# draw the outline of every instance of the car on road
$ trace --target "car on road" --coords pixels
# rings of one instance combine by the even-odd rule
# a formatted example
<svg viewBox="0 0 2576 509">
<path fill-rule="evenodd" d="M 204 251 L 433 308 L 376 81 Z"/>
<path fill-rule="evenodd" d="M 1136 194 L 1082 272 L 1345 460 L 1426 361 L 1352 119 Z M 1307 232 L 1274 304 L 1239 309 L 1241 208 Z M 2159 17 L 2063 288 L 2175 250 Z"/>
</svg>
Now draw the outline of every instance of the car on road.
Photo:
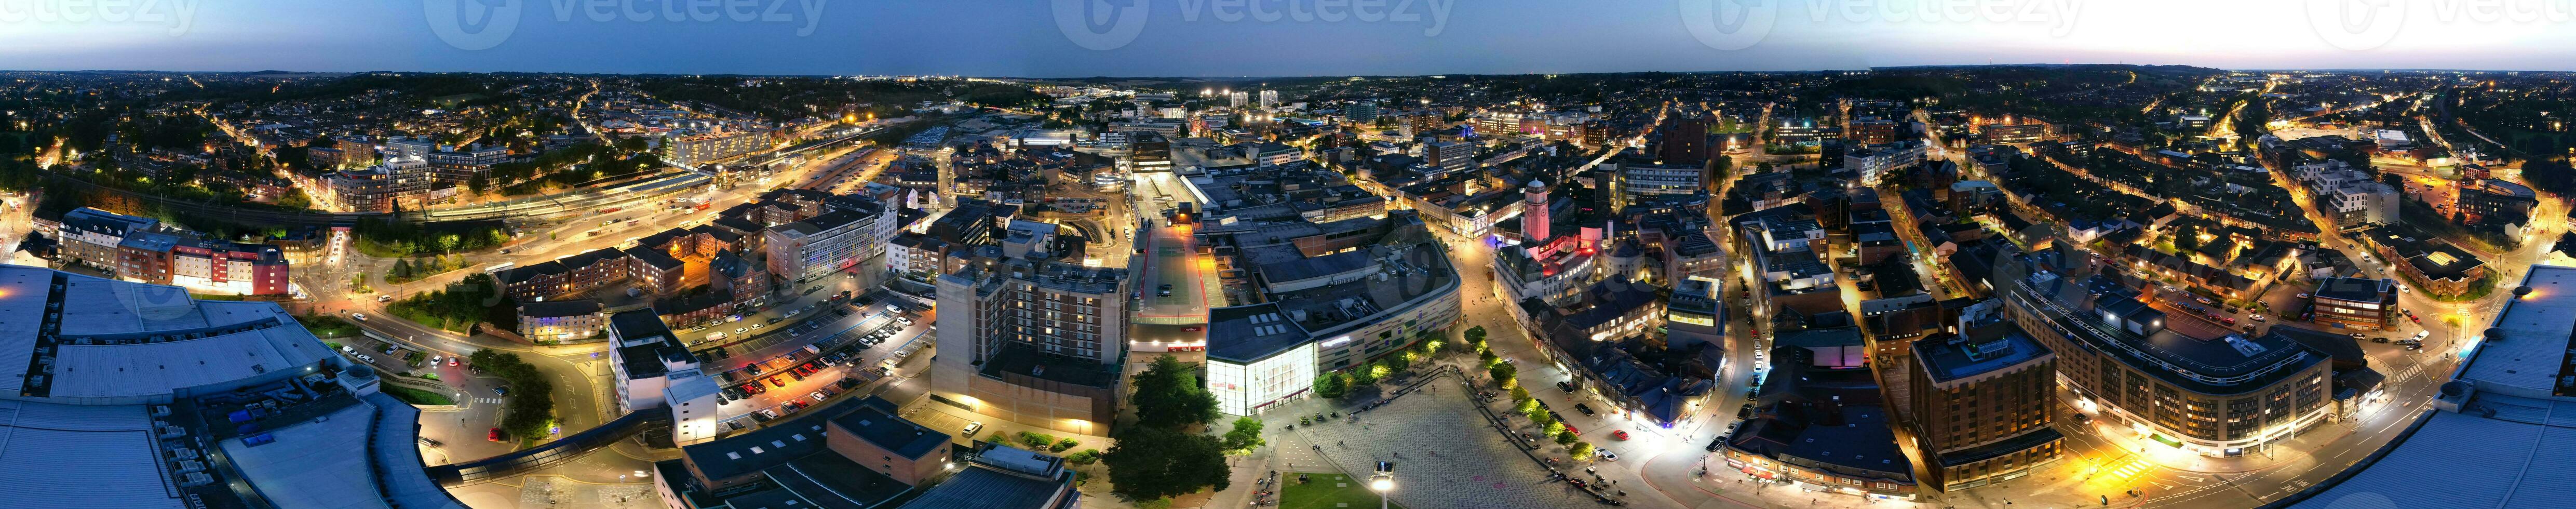
<svg viewBox="0 0 2576 509">
<path fill-rule="evenodd" d="M 1618 459 L 1618 455 L 1614 452 L 1605 450 L 1600 450 L 1595 456 L 1602 461 L 1615 461 Z"/>
<path fill-rule="evenodd" d="M 2260 322 L 2267 321 L 2267 317 L 2262 314 L 2253 314 L 2248 316 L 2249 319 L 2256 322 Z"/>
<path fill-rule="evenodd" d="M 1629 433 L 1623 430 L 1616 430 L 1612 435 L 1614 439 L 1623 441 L 1629 439 Z"/>
<path fill-rule="evenodd" d="M 749 327 L 739 327 L 732 332 L 739 334 L 749 332 Z"/>
<path fill-rule="evenodd" d="M 786 384 L 774 375 L 766 378 L 769 383 L 774 386 L 783 388 Z"/>
<path fill-rule="evenodd" d="M 1158 289 L 1158 296 L 1169 296 L 1173 295 L 1173 285 L 1169 284 L 1161 284 Z"/>
<path fill-rule="evenodd" d="M 391 302 L 395 298 L 389 294 L 385 294 L 379 296 L 376 300 L 381 303 Z"/>
<path fill-rule="evenodd" d="M 500 442 L 502 438 L 502 428 L 495 427 L 488 430 L 487 435 L 487 440 L 494 442 Z"/>
<path fill-rule="evenodd" d="M 354 354 L 355 350 L 353 346 L 343 345 L 340 349 L 341 352 L 345 354 Z"/>
<path fill-rule="evenodd" d="M 508 387 L 504 386 L 497 386 L 493 388 L 494 395 L 506 396 L 508 393 Z"/>
<path fill-rule="evenodd" d="M 2388 339 L 2384 337 L 2377 337 L 2372 339 L 2372 341 L 2378 343 L 2389 343 Z"/>
<path fill-rule="evenodd" d="M 1725 437 L 1723 434 L 1712 438 L 1711 442 L 1706 446 L 1704 450 L 1709 452 L 1713 452 L 1724 445 Z"/>
<path fill-rule="evenodd" d="M 2365 337 L 2362 333 L 2348 333 L 2348 336 L 2357 340 Z"/>
<path fill-rule="evenodd" d="M 1202 331 L 1204 327 L 1196 326 L 1189 326 L 1181 329 L 1186 332 L 1195 332 Z"/>
<path fill-rule="evenodd" d="M 2296 298 L 2303 299 L 2307 299 L 2311 297 L 2310 294 L 2304 292 L 2296 294 Z"/>
<path fill-rule="evenodd" d="M 979 431 L 985 426 L 979 421 L 971 421 L 962 429 L 962 435 L 970 437 L 974 436 Z"/>
<path fill-rule="evenodd" d="M 2429 331 L 2420 331 L 2410 338 L 2410 341 L 2419 342 L 2429 337 Z"/>
<path fill-rule="evenodd" d="M 352 313 L 352 318 L 362 322 L 367 321 L 367 316 L 363 313 Z"/>
<path fill-rule="evenodd" d="M 755 329 L 764 328 L 766 324 L 755 323 L 749 327 Z"/>
<path fill-rule="evenodd" d="M 1570 381 L 1560 381 L 1555 384 L 1561 391 L 1572 392 L 1575 387 Z"/>
<path fill-rule="evenodd" d="M 452 367 L 457 367 L 460 363 L 458 359 L 459 358 L 451 357 L 447 359 L 447 366 Z"/>
</svg>

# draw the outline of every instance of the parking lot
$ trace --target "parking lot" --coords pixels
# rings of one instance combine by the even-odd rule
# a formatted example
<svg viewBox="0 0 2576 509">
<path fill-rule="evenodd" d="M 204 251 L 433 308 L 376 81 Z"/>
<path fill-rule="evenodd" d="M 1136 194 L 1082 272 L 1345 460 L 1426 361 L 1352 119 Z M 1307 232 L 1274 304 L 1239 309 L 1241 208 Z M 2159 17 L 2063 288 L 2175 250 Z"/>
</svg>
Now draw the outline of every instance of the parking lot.
<svg viewBox="0 0 2576 509">
<path fill-rule="evenodd" d="M 926 311 L 902 309 L 886 302 L 866 305 L 833 305 L 814 312 L 818 315 L 788 327 L 759 345 L 739 344 L 712 350 L 719 352 L 753 347 L 754 353 L 710 359 L 705 364 L 724 386 L 718 418 L 730 427 L 749 427 L 753 423 L 782 417 L 885 376 L 889 359 L 898 359 L 930 333 L 930 317 Z"/>
</svg>

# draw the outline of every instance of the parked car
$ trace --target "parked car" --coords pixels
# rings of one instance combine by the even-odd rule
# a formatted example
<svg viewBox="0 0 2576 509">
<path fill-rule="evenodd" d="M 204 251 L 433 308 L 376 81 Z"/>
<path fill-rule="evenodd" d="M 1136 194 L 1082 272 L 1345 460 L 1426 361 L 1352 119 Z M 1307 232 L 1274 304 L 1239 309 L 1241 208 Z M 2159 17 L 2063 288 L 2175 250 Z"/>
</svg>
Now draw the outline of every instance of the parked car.
<svg viewBox="0 0 2576 509">
<path fill-rule="evenodd" d="M 962 435 L 972 437 L 985 426 L 979 421 L 971 421 L 962 429 Z"/>
<path fill-rule="evenodd" d="M 487 435 L 487 440 L 494 442 L 500 442 L 502 438 L 502 428 L 495 427 L 488 430 Z"/>
<path fill-rule="evenodd" d="M 1615 461 L 1618 459 L 1618 455 L 1614 452 L 1606 450 L 1599 450 L 1595 457 L 1602 461 Z"/>
<path fill-rule="evenodd" d="M 1597 412 L 1584 403 L 1577 403 L 1574 407 L 1576 410 L 1588 416 L 1597 415 Z"/>
</svg>

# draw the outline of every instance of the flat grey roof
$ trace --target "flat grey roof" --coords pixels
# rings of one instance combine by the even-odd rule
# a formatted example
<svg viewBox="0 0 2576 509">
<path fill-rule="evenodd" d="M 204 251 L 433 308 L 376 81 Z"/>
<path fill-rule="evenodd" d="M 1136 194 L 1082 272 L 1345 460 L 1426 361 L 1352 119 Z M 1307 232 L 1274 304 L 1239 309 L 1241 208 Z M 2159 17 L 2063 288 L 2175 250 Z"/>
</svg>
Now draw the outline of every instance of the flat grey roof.
<svg viewBox="0 0 2576 509">
<path fill-rule="evenodd" d="M 2330 509 L 2361 507 L 2576 507 L 2576 495 L 2565 489 L 2576 484 L 2576 398 L 2561 385 L 2576 334 L 2576 267 L 2534 266 L 2521 285 L 2535 289 L 2527 299 L 2510 300 L 2492 327 L 2502 330 L 2502 339 L 2478 342 L 2445 391 L 2475 387 L 2457 411 L 2427 410 L 2417 425 L 2347 471 L 2340 481 L 2329 481 L 2295 499 L 2292 507 Z"/>
<path fill-rule="evenodd" d="M 8 505 L 30 507 L 182 508 L 185 504 L 171 495 L 175 488 L 160 467 L 150 421 L 142 405 L 112 405 L 88 406 L 0 400 L 0 486 L 7 486 Z"/>
</svg>

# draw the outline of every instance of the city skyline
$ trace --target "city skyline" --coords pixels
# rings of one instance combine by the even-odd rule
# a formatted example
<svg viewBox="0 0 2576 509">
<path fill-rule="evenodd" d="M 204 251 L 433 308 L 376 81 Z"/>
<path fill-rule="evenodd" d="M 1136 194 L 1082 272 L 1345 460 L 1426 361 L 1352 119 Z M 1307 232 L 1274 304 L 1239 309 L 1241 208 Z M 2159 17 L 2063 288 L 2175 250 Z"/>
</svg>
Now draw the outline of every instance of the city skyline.
<svg viewBox="0 0 2576 509">
<path fill-rule="evenodd" d="M 986 1 L 891 5 L 801 0 L 718 2 L 471 0 L 377 3 L 282 2 L 213 6 L 190 2 L 149 2 L 118 10 L 78 0 L 43 0 L 0 6 L 0 23 L 22 28 L 0 36 L 0 68 L 27 70 L 554 72 L 624 74 L 870 75 L 955 75 L 1040 78 L 1106 76 L 1222 77 L 1840 70 L 1929 65 L 2115 63 L 2249 69 L 2410 69 L 2564 71 L 2576 55 L 2576 31 L 2556 30 L 2576 13 L 2552 2 L 2398 2 L 2374 12 L 2327 1 L 2234 5 L 2212 1 L 2147 4 L 2044 0 L 1999 2 L 1765 1 L 1687 0 L 1576 6 L 1539 2 L 1391 1 L 1380 11 L 1310 0 L 1086 2 L 1079 0 L 1008 6 Z"/>
</svg>

